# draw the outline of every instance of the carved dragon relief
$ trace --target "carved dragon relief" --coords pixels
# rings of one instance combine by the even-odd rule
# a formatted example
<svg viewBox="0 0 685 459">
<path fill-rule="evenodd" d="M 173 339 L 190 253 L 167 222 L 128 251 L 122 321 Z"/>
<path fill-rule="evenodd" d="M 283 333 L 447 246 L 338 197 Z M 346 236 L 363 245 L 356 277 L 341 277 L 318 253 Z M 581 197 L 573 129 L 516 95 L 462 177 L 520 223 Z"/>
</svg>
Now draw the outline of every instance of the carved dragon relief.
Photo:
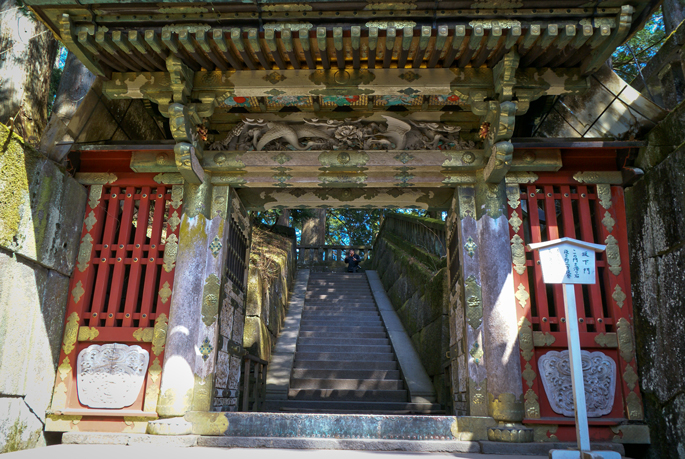
<svg viewBox="0 0 685 459">
<path fill-rule="evenodd" d="M 306 120 L 301 124 L 292 124 L 245 118 L 230 131 L 225 139 L 209 144 L 208 150 L 276 151 L 301 150 L 463 150 L 476 148 L 473 141 L 465 141 L 460 138 L 460 127 L 431 122 L 404 121 L 388 116 L 383 116 L 385 123 L 348 119 L 343 121 L 314 119 Z"/>
</svg>

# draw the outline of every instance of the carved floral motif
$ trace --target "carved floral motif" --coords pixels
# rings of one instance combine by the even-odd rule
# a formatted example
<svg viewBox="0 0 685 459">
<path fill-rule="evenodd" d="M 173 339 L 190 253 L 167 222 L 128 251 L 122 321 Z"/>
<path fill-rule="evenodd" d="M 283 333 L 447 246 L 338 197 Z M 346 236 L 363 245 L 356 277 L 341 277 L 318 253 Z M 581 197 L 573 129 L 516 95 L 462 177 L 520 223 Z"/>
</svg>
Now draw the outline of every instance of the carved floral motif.
<svg viewBox="0 0 685 459">
<path fill-rule="evenodd" d="M 117 343 L 111 343 L 102 345 L 92 345 L 80 352 L 77 361 L 77 389 L 79 401 L 83 404 L 92 408 L 122 408 L 132 405 L 137 398 L 143 383 L 149 360 L 149 353 L 137 345 L 129 346 Z"/>
<path fill-rule="evenodd" d="M 386 122 L 371 122 L 349 119 L 343 121 L 312 119 L 299 123 L 277 122 L 245 118 L 232 129 L 225 139 L 214 142 L 207 148 L 210 150 L 275 151 L 300 150 L 462 150 L 475 148 L 475 143 L 460 140 L 460 127 L 438 123 L 401 120 L 388 116 L 383 116 Z"/>
<path fill-rule="evenodd" d="M 613 408 L 616 380 L 616 362 L 602 352 L 595 352 L 581 351 L 582 366 L 588 417 L 599 417 L 609 414 Z M 538 363 L 541 379 L 551 407 L 553 411 L 564 416 L 573 417 L 574 411 L 573 394 L 568 351 L 550 351 L 539 358 Z"/>
</svg>

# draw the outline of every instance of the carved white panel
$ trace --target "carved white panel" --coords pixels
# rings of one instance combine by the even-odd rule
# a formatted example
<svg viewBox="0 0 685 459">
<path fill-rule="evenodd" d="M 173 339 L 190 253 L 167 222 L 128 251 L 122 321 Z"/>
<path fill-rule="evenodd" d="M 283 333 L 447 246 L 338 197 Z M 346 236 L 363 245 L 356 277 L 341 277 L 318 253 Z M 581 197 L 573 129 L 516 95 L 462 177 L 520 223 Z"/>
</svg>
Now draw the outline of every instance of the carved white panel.
<svg viewBox="0 0 685 459">
<path fill-rule="evenodd" d="M 77 361 L 77 390 L 79 399 L 82 404 L 94 408 L 109 408 L 114 409 L 126 407 L 132 405 L 138 396 L 142 387 L 149 360 L 149 352 L 136 345 L 131 346 L 117 343 L 100 345 L 92 345 L 80 352 Z"/>
<path fill-rule="evenodd" d="M 608 414 L 612 411 L 614 400 L 616 381 L 616 365 L 613 359 L 600 352 L 581 351 L 584 384 L 588 417 L 600 417 Z M 573 417 L 575 413 L 573 399 L 573 394 L 569 361 L 569 352 L 566 350 L 561 352 L 553 351 L 548 352 L 538 359 L 538 364 L 544 388 L 553 411 L 564 416 Z"/>
</svg>

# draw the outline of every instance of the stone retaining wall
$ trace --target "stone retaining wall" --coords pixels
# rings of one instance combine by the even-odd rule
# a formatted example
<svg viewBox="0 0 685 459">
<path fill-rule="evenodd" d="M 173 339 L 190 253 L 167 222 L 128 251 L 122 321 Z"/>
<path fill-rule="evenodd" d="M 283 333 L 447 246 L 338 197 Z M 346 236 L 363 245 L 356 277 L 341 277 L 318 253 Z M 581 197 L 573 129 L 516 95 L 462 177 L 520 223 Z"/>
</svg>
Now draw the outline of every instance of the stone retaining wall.
<svg viewBox="0 0 685 459">
<path fill-rule="evenodd" d="M 43 430 L 46 411 L 50 404 L 59 356 L 65 314 L 68 298 L 69 277 L 73 269 L 79 245 L 79 237 L 85 209 L 86 191 L 60 166 L 46 158 L 0 123 L 0 453 L 45 445 Z"/>
<path fill-rule="evenodd" d="M 278 225 L 273 227 L 253 227 L 251 244 L 245 325 L 243 339 L 243 346 L 249 353 L 269 362 L 269 360 L 279 332 L 284 323 L 289 296 L 294 284 L 296 265 L 295 251 L 296 243 L 295 232 L 293 228 Z"/>
<path fill-rule="evenodd" d="M 681 103 L 648 136 L 649 145 L 641 150 L 636 165 L 646 171 L 643 178 L 626 190 L 627 219 L 631 254 L 630 263 L 634 302 L 636 346 L 646 420 L 650 427 L 652 445 L 648 457 L 656 459 L 685 458 L 685 259 L 685 142 L 683 127 L 685 123 L 685 103 Z"/>
<path fill-rule="evenodd" d="M 451 403 L 449 393 L 445 384 L 443 366 L 448 362 L 446 354 L 449 349 L 449 321 L 446 259 L 437 257 L 389 232 L 382 231 L 375 241 L 372 268 L 376 270 L 387 292 L 389 297 L 416 349 L 436 391 L 438 403 L 445 405 Z"/>
</svg>

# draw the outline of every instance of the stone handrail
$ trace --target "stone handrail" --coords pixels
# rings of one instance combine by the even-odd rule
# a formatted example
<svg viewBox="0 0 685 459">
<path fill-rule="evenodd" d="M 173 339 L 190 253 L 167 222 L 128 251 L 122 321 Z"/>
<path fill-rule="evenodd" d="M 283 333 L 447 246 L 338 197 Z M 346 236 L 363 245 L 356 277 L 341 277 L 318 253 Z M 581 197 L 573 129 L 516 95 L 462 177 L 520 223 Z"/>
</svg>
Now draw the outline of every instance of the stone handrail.
<svg viewBox="0 0 685 459">
<path fill-rule="evenodd" d="M 438 257 L 442 257 L 446 255 L 446 232 L 445 223 L 439 220 L 400 214 L 392 213 L 386 215 L 378 235 L 384 232 L 390 232 L 411 244 L 421 248 L 427 252 Z"/>
</svg>

